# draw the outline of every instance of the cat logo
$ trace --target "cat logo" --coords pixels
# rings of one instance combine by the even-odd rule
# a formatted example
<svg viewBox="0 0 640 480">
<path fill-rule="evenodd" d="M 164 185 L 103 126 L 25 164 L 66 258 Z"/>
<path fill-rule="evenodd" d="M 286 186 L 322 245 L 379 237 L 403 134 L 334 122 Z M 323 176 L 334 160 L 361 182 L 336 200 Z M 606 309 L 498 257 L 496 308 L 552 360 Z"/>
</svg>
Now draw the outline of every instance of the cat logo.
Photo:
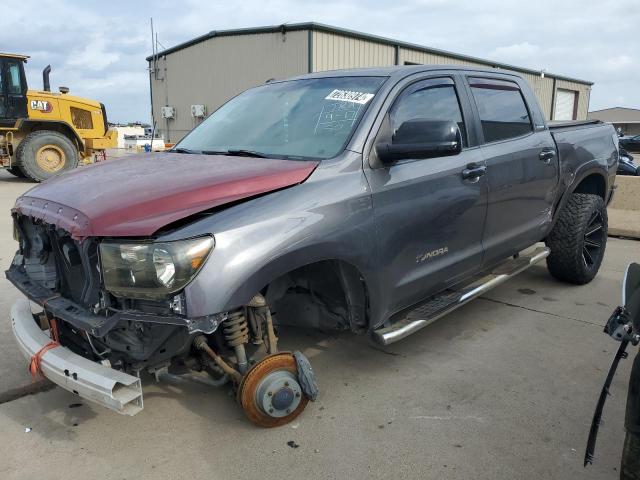
<svg viewBox="0 0 640 480">
<path fill-rule="evenodd" d="M 30 105 L 30 109 L 40 111 L 46 113 L 50 113 L 53 109 L 51 102 L 43 100 L 31 100 Z"/>
<path fill-rule="evenodd" d="M 440 248 L 421 254 L 416 257 L 416 263 L 421 263 L 432 259 L 438 256 L 444 255 L 448 253 L 448 247 L 446 246 L 441 248 Z"/>
</svg>

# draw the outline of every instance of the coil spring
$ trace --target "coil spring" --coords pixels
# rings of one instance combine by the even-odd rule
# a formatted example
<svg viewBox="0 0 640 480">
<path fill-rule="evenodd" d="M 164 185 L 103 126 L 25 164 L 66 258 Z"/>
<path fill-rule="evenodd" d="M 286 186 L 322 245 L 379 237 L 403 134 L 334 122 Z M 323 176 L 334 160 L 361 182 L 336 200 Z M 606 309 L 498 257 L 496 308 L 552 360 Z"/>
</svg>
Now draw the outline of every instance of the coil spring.
<svg viewBox="0 0 640 480">
<path fill-rule="evenodd" d="M 249 339 L 247 319 L 243 311 L 238 311 L 230 314 L 223 324 L 223 328 L 224 338 L 230 347 L 235 347 L 247 343 Z"/>
</svg>

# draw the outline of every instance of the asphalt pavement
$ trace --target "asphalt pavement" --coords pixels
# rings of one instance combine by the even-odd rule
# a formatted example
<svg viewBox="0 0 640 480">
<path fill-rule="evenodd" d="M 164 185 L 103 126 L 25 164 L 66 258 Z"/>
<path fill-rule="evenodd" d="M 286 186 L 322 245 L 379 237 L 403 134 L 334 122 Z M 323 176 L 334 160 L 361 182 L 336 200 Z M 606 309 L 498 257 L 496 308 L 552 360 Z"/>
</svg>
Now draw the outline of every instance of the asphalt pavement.
<svg viewBox="0 0 640 480">
<path fill-rule="evenodd" d="M 591 284 L 579 287 L 559 283 L 549 276 L 544 265 L 536 266 L 405 340 L 386 348 L 373 346 L 360 336 L 285 329 L 281 334 L 281 348 L 301 349 L 312 361 L 322 393 L 294 423 L 275 429 L 258 429 L 248 422 L 227 390 L 197 386 L 175 387 L 144 378 L 145 410 L 133 417 L 124 417 L 83 400 L 58 388 L 26 396 L 37 389 L 27 372 L 26 363 L 14 344 L 8 318 L 11 303 L 21 295 L 2 277 L 0 281 L 0 305 L 4 318 L 0 325 L 0 479 L 227 479 L 314 478 L 349 479 L 617 479 L 623 437 L 623 420 L 630 361 L 623 361 L 613 384 L 599 438 L 595 465 L 584 470 L 582 460 L 594 406 L 617 344 L 601 332 L 603 324 L 620 300 L 620 284 L 627 262 L 640 260 L 640 241 L 610 238 L 602 270 Z M 0 171 L 0 239 L 0 266 L 7 268 L 15 249 L 8 212 L 14 199 L 32 185 Z"/>
</svg>

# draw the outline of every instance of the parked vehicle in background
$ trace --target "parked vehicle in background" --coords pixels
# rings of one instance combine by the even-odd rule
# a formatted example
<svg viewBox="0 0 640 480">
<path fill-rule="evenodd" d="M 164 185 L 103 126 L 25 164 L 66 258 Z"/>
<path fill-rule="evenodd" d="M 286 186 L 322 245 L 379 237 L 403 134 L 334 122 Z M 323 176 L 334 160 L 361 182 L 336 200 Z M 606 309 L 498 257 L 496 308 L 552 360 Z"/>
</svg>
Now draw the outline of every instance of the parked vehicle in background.
<svg viewBox="0 0 640 480">
<path fill-rule="evenodd" d="M 0 53 L 0 168 L 4 167 L 12 174 L 39 182 L 76 167 L 81 163 L 92 163 L 98 155 L 104 158 L 106 148 L 114 148 L 117 144 L 117 132 L 108 126 L 105 106 L 97 101 L 70 95 L 68 87 L 60 87 L 60 93 L 51 93 L 49 75 L 52 67 L 48 66 L 43 71 L 43 91 L 28 90 L 24 68 L 29 56 Z"/>
<path fill-rule="evenodd" d="M 620 146 L 630 151 L 635 152 L 640 152 L 640 135 L 636 135 L 634 136 L 624 136 L 619 138 L 619 142 Z"/>
<path fill-rule="evenodd" d="M 640 342 L 640 264 L 632 263 L 627 266 L 623 281 L 621 306 L 617 307 L 607 322 L 604 331 L 620 344 L 608 373 L 596 407 L 586 448 L 584 465 L 593 463 L 597 436 L 599 428 L 602 424 L 603 411 L 606 399 L 610 394 L 609 390 L 620 360 L 626 359 L 628 355 L 626 351 L 629 345 L 637 346 Z M 631 372 L 627 397 L 625 424 L 626 435 L 623 447 L 620 474 L 620 480 L 640 480 L 640 353 L 636 353 Z"/>
<path fill-rule="evenodd" d="M 423 65 L 324 72 L 266 84 L 243 92 L 213 113 L 168 153 L 147 154 L 132 161 L 113 161 L 55 178 L 19 197 L 13 210 L 19 248 L 6 277 L 44 312 L 35 322 L 27 300 L 16 303 L 11 311 L 15 337 L 33 366 L 61 386 L 117 411 L 132 414 L 142 409 L 140 371 L 175 380 L 177 371 L 209 372 L 213 385 L 230 383 L 249 420 L 263 427 L 281 425 L 295 418 L 317 394 L 314 375 L 304 354 L 277 351 L 277 335 L 282 324 L 353 331 L 386 345 L 402 339 L 543 259 L 554 278 L 582 285 L 596 277 L 607 242 L 607 204 L 611 198 L 618 158 L 617 136 L 612 126 L 594 120 L 547 125 L 530 86 L 518 75 L 499 71 Z M 50 340 L 39 327 L 55 332 L 62 346 L 37 354 Z"/>
<path fill-rule="evenodd" d="M 640 167 L 634 163 L 634 157 L 630 154 L 623 148 L 619 148 L 619 161 L 617 171 L 617 175 L 623 175 L 640 176 Z"/>
</svg>

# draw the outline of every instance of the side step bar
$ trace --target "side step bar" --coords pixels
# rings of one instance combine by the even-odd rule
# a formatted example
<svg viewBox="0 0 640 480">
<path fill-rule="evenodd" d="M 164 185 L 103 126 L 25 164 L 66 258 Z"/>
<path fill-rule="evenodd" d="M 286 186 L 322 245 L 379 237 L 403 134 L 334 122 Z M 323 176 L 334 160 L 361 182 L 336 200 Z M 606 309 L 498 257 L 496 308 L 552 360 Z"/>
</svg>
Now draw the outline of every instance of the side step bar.
<svg viewBox="0 0 640 480">
<path fill-rule="evenodd" d="M 546 258 L 551 251 L 545 247 L 541 247 L 527 254 L 522 254 L 516 258 L 510 259 L 497 266 L 490 273 L 479 279 L 457 289 L 449 289 L 406 312 L 404 317 L 395 321 L 389 326 L 377 329 L 373 333 L 374 339 L 382 345 L 388 345 L 398 341 L 412 334 L 477 297 L 483 294 L 514 276 Z"/>
</svg>

